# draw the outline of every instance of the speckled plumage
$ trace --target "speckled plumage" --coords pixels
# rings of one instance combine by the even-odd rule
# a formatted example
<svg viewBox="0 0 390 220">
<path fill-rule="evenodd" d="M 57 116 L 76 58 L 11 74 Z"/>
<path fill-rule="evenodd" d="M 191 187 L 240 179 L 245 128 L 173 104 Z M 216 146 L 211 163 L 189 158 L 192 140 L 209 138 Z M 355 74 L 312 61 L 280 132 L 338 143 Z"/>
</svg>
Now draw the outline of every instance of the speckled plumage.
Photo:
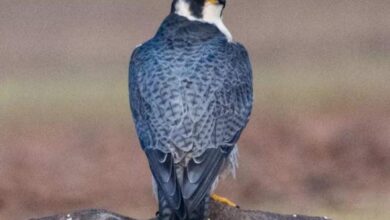
<svg viewBox="0 0 390 220">
<path fill-rule="evenodd" d="M 244 47 L 237 43 L 228 42 L 225 36 L 213 25 L 196 21 L 192 21 L 172 13 L 165 19 L 157 33 L 153 38 L 134 50 L 130 63 L 129 76 L 130 104 L 137 132 L 141 145 L 147 156 L 154 179 L 157 184 L 160 207 L 160 219 L 203 219 L 207 213 L 207 200 L 213 184 L 224 169 L 235 168 L 236 144 L 242 131 L 247 124 L 252 107 L 252 74 L 248 55 Z M 196 214 L 200 209 L 202 213 Z"/>
</svg>

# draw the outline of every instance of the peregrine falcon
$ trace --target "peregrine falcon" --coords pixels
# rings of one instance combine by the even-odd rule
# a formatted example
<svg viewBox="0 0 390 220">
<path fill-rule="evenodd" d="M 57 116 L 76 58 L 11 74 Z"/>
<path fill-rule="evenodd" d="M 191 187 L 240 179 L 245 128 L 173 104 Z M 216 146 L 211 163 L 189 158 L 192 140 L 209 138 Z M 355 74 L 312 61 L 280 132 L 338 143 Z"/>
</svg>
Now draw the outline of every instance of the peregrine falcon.
<svg viewBox="0 0 390 220">
<path fill-rule="evenodd" d="M 251 64 L 246 49 L 240 44 L 233 41 L 232 36 L 222 21 L 222 14 L 226 4 L 226 0 L 173 0 L 170 14 L 165 18 L 154 37 L 135 49 L 131 57 L 129 72 L 129 87 L 131 111 L 141 146 L 147 157 L 153 178 L 154 188 L 159 205 L 158 220 L 198 220 L 207 219 L 210 194 L 215 188 L 219 178 L 225 173 L 234 175 L 237 164 L 237 142 L 248 121 L 252 108 L 253 97 Z"/>
</svg>

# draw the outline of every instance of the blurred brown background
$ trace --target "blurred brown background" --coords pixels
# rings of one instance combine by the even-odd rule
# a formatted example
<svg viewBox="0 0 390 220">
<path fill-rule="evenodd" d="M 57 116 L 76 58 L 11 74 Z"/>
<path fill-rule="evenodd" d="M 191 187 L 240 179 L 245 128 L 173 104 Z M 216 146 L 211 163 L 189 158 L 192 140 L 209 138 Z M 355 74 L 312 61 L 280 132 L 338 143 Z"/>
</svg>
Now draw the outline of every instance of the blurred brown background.
<svg viewBox="0 0 390 220">
<path fill-rule="evenodd" d="M 326 215 L 345 220 L 390 219 L 390 0 L 357 1 L 349 0 L 316 1 L 312 0 L 230 0 L 225 13 L 225 21 L 236 40 L 245 44 L 251 55 L 253 65 L 256 95 L 255 106 L 251 120 L 240 142 L 240 167 L 237 179 L 224 181 L 218 189 L 219 193 L 239 203 L 242 207 L 289 213 L 299 212 L 314 215 Z M 135 46 L 150 38 L 169 11 L 171 0 L 72 0 L 66 1 L 36 0 L 22 1 L 0 0 L 0 219 L 23 219 L 89 207 L 103 208 L 138 217 L 149 217 L 157 210 L 151 190 L 151 179 L 145 157 L 140 150 L 129 111 L 127 85 L 127 70 L 130 53 Z"/>
</svg>

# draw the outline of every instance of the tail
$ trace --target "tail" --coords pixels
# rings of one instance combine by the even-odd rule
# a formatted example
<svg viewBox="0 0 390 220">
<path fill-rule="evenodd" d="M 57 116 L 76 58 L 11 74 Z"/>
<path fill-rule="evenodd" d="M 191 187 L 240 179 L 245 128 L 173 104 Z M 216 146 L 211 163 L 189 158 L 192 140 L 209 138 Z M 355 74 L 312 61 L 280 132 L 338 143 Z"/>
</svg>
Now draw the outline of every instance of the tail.
<svg viewBox="0 0 390 220">
<path fill-rule="evenodd" d="M 187 213 L 186 209 L 184 205 L 181 206 L 179 210 L 177 209 L 172 209 L 171 205 L 169 203 L 164 197 L 164 193 L 159 189 L 158 191 L 159 209 L 158 216 L 158 220 L 186 220 L 187 218 Z"/>
<path fill-rule="evenodd" d="M 159 203 L 159 220 L 187 220 L 187 210 L 183 198 L 181 191 L 179 182 L 176 175 L 174 162 L 171 154 L 167 154 L 155 149 L 146 149 L 145 152 L 147 156 L 152 173 L 157 186 L 157 191 Z"/>
<path fill-rule="evenodd" d="M 159 209 L 158 220 L 202 220 L 206 219 L 209 214 L 209 207 L 210 197 L 208 196 L 199 204 L 197 208 L 188 213 L 186 211 L 182 210 L 173 210 L 169 204 L 166 199 L 164 199 L 160 192 L 158 197 L 159 201 Z M 184 213 L 182 212 L 186 212 L 186 216 L 180 216 L 180 213 Z"/>
<path fill-rule="evenodd" d="M 208 207 L 211 188 L 216 179 L 225 160 L 230 153 L 230 149 L 227 151 L 221 148 L 212 148 L 205 151 L 200 157 L 191 159 L 185 168 L 182 177 L 178 178 L 172 154 L 163 152 L 156 149 L 147 149 L 145 150 L 153 176 L 157 184 L 159 204 L 159 220 L 202 220 L 207 218 L 208 214 Z"/>
<path fill-rule="evenodd" d="M 206 196 L 199 206 L 196 209 L 189 213 L 189 220 L 198 220 L 207 219 L 207 218 L 209 215 L 209 208 L 210 196 Z"/>
</svg>

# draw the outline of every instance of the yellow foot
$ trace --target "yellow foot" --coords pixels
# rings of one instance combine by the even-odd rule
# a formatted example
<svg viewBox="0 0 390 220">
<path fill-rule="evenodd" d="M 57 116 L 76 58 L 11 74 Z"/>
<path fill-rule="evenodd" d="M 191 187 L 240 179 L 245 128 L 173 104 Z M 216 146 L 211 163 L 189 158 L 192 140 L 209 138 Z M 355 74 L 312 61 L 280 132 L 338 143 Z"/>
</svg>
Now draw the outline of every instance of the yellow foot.
<svg viewBox="0 0 390 220">
<path fill-rule="evenodd" d="M 234 207 L 239 208 L 239 206 L 228 199 L 224 197 L 219 196 L 219 195 L 214 194 L 210 196 L 212 197 L 211 198 L 215 201 L 221 203 L 225 205 Z"/>
</svg>

